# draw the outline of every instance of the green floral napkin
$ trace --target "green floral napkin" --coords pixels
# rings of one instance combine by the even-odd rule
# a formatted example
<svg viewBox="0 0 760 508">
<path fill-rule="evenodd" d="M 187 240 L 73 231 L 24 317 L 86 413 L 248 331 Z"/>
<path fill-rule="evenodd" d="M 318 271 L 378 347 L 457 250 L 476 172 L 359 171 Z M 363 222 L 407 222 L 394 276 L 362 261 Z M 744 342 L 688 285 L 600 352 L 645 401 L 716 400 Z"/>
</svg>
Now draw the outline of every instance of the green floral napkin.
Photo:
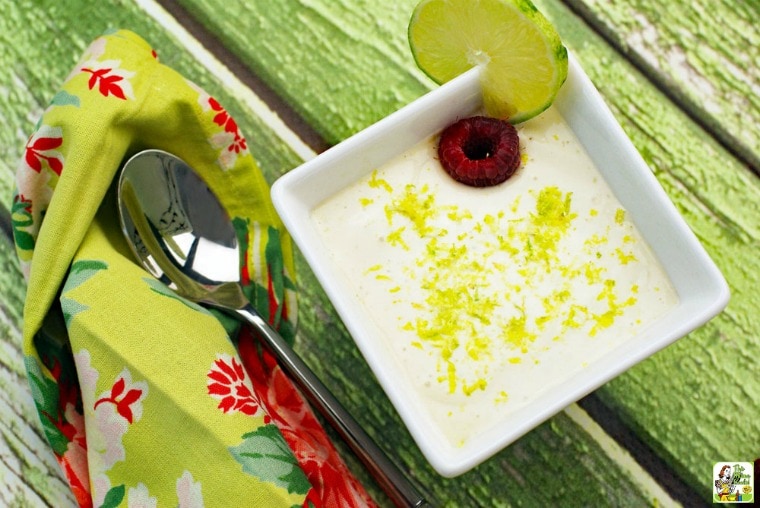
<svg viewBox="0 0 760 508">
<path fill-rule="evenodd" d="M 291 243 L 271 205 L 268 188 L 234 120 L 212 96 L 159 62 L 149 44 L 129 31 L 117 31 L 93 42 L 45 111 L 28 143 L 18 169 L 12 216 L 17 252 L 29 286 L 24 315 L 24 345 L 29 379 L 44 431 L 80 506 L 365 506 L 373 503 L 345 467 L 301 396 L 268 355 L 260 351 L 252 331 L 177 296 L 136 264 L 119 230 L 113 182 L 124 159 L 144 148 L 158 148 L 175 154 L 197 169 L 231 215 L 244 252 L 240 271 L 251 303 L 290 341 L 295 332 L 296 298 Z"/>
</svg>

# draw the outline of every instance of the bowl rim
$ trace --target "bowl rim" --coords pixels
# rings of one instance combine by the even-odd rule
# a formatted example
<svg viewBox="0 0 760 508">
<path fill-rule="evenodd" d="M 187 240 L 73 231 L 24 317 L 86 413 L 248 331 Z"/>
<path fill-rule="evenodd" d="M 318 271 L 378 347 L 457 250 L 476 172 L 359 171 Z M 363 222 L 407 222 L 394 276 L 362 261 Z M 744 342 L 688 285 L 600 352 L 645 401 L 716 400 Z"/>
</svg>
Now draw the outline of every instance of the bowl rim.
<svg viewBox="0 0 760 508">
<path fill-rule="evenodd" d="M 627 211 L 632 203 L 637 210 L 644 206 L 659 219 L 657 225 L 652 218 L 632 216 L 633 221 L 665 269 L 678 294 L 679 304 L 656 323 L 663 322 L 653 334 L 643 331 L 614 349 L 573 378 L 573 384 L 549 396 L 543 396 L 512 414 L 500 428 L 492 428 L 461 447 L 441 446 L 445 439 L 427 426 L 413 400 L 406 396 L 389 369 L 384 369 L 380 361 L 382 344 L 374 344 L 354 317 L 355 302 L 341 291 L 341 286 L 329 268 L 329 255 L 320 246 L 315 228 L 309 226 L 310 212 L 331 194 L 366 175 L 368 171 L 438 131 L 452 121 L 452 117 L 467 111 L 474 112 L 482 102 L 477 67 L 444 84 L 280 177 L 271 188 L 273 203 L 284 224 L 330 299 L 350 334 L 425 457 L 439 474 L 448 477 L 457 476 L 478 465 L 544 421 L 631 367 L 702 325 L 724 309 L 730 297 L 728 285 L 720 271 L 684 220 L 573 55 L 569 54 L 569 77 L 554 102 L 600 170 L 605 161 L 616 160 L 624 170 L 602 174 Z M 635 185 L 638 200 L 645 199 L 646 205 L 632 202 L 633 194 L 618 195 L 621 185 Z M 383 149 L 382 141 L 390 137 L 399 138 L 399 131 L 408 132 L 392 150 Z M 603 149 L 596 145 L 601 138 L 610 148 Z M 352 164 L 341 165 L 348 158 Z"/>
</svg>

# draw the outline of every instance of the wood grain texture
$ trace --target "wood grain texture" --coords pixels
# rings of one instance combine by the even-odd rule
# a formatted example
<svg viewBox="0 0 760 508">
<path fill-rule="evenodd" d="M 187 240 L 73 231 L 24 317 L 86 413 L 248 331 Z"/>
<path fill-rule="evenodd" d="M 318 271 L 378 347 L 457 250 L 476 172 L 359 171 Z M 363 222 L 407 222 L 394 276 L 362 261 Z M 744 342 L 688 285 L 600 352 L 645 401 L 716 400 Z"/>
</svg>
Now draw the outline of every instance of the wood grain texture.
<svg viewBox="0 0 760 508">
<path fill-rule="evenodd" d="M 760 307 L 760 296 L 757 292 L 760 238 L 760 180 L 743 165 L 734 159 L 681 111 L 668 103 L 663 96 L 606 46 L 569 26 L 567 10 L 546 6 L 557 26 L 611 106 L 616 116 L 692 229 L 726 276 L 732 291 L 731 301 L 726 311 L 709 323 L 605 386 L 597 393 L 638 431 L 644 440 L 670 462 L 674 470 L 696 489 L 708 494 L 704 486 L 711 484 L 711 464 L 735 456 L 753 462 L 760 454 L 760 422 L 750 416 L 760 414 L 760 381 L 756 375 L 760 366 L 760 317 L 755 310 Z"/>
<path fill-rule="evenodd" d="M 756 29 L 760 16 L 760 3 L 754 1 L 706 0 L 670 2 L 666 5 L 656 0 L 615 1 L 599 0 L 568 0 L 575 10 L 583 13 L 592 24 L 650 75 L 658 84 L 680 102 L 691 116 L 715 134 L 760 174 L 760 83 L 760 32 Z"/>
<path fill-rule="evenodd" d="M 624 494 L 626 502 L 635 507 L 653 502 L 635 481 L 597 446 L 592 437 L 565 415 L 557 417 L 487 465 L 457 480 L 442 480 L 424 462 L 360 356 L 301 258 L 298 271 L 303 274 L 302 319 L 299 348 L 318 372 L 385 447 L 410 469 L 440 505 L 468 506 L 522 503 L 525 488 L 550 483 L 564 485 L 531 493 L 532 500 L 539 505 L 556 502 L 586 504 L 596 499 Z M 0 62 L 11 71 L 0 78 L 3 123 L 0 180 L 4 207 L 9 203 L 15 164 L 35 121 L 86 45 L 104 30 L 125 26 L 145 36 L 159 51 L 161 59 L 214 94 L 236 118 L 249 139 L 253 151 L 270 181 L 300 162 L 290 149 L 258 118 L 183 48 L 182 42 L 172 38 L 134 5 L 115 2 L 68 4 L 64 8 L 57 2 L 37 2 L 34 7 L 5 0 L 0 3 L 4 15 L 0 21 L 4 40 L 0 50 Z M 20 317 L 24 290 L 11 248 L 5 243 L 0 258 L 7 268 L 0 276 L 6 326 L 2 335 L 2 379 L 5 398 L 0 399 L 0 412 L 3 416 L 0 473 L 4 474 L 0 500 L 7 505 L 64 506 L 72 503 L 53 458 L 41 435 L 21 366 Z M 345 455 L 358 475 L 368 482 L 366 474 L 349 454 Z M 294 55 L 302 55 L 302 46 L 287 46 Z M 43 40 L 56 40 L 54 46 L 38 44 Z M 378 490 L 370 485 L 373 494 L 382 500 Z"/>
<path fill-rule="evenodd" d="M 743 415 L 759 413 L 760 387 L 756 378 L 760 324 L 757 317 L 758 248 L 760 188 L 758 180 L 708 137 L 642 77 L 558 3 L 547 0 L 538 4 L 555 22 L 567 44 L 574 51 L 673 200 L 728 277 L 734 295 L 728 310 L 718 319 L 604 387 L 599 394 L 696 489 L 707 492 L 712 461 L 731 458 L 753 460 L 760 452 L 760 427 Z M 191 0 L 184 3 L 288 101 L 331 142 L 337 142 L 415 98 L 434 86 L 416 70 L 406 45 L 405 24 L 415 0 L 395 2 L 314 0 L 246 3 Z M 442 480 L 425 464 L 301 257 L 302 314 L 299 350 L 373 435 L 407 467 L 441 505 L 461 506 L 526 505 L 598 505 L 601 499 L 638 506 L 652 502 L 629 475 L 601 451 L 592 438 L 563 414 L 554 418 L 475 471 L 454 480 Z M 86 44 L 107 28 L 128 27 L 147 37 L 159 50 L 162 59 L 221 99 L 241 124 L 269 181 L 300 162 L 277 136 L 176 41 L 133 5 L 119 2 L 81 3 L 36 2 L 33 6 L 2 0 L 0 62 L 8 72 L 0 76 L 0 193 L 4 207 L 9 203 L 14 164 L 37 117 Z M 55 464 L 40 438 L 20 363 L 19 333 L 22 286 L 18 273 L 9 268 L 0 275 L 3 306 L 0 316 L 0 380 L 4 389 L 0 401 L 0 503 L 61 506 L 67 498 Z M 0 260 L 13 267 L 13 254 L 7 247 L 0 249 Z M 345 453 L 357 474 L 367 479 L 357 462 Z M 647 49 L 655 54 L 662 49 L 656 43 Z M 55 40 L 53 47 L 40 40 Z"/>
<path fill-rule="evenodd" d="M 303 312 L 301 346 L 315 367 L 337 391 L 341 391 L 351 409 L 363 414 L 375 436 L 400 435 L 399 442 L 391 444 L 391 449 L 404 462 L 418 468 L 417 476 L 438 498 L 454 505 L 459 503 L 491 505 L 494 501 L 505 502 L 521 498 L 517 490 L 528 481 L 544 483 L 559 475 L 569 487 L 546 492 L 537 502 L 582 500 L 623 490 L 634 506 L 650 501 L 633 479 L 601 452 L 591 438 L 568 418 L 560 416 L 510 453 L 494 460 L 490 466 L 461 479 L 445 482 L 427 468 L 363 362 L 317 285 L 306 274 L 302 302 Z M 55 13 L 55 24 L 46 18 L 54 9 L 52 3 L 32 12 L 6 2 L 2 9 L 17 26 L 35 27 L 35 34 L 7 29 L 6 34 L 15 33 L 15 38 L 3 45 L 3 57 L 13 70 L 4 86 L 12 91 L 3 108 L 7 152 L 2 155 L 4 202 L 9 203 L 13 167 L 27 135 L 45 104 L 87 43 L 106 28 L 126 26 L 146 35 L 159 50 L 162 59 L 217 95 L 238 120 L 245 132 L 251 132 L 253 150 L 270 179 L 295 165 L 298 161 L 283 144 L 244 107 L 236 102 L 176 41 L 170 39 L 135 7 L 121 8 L 117 17 L 112 14 L 113 5 L 103 4 L 88 9 L 86 19 L 81 20 L 78 9 Z M 21 295 L 11 298 L 10 288 L 23 288 L 17 272 L 14 279 L 10 278 L 11 271 L 3 271 L 3 300 L 15 322 L 13 332 L 3 336 L 3 344 L 16 349 L 16 362 L 2 360 L 14 377 L 14 387 L 5 393 L 23 406 L 23 411 L 3 408 L 4 419 L 21 428 L 21 435 L 30 432 L 37 436 L 35 453 L 20 447 L 9 438 L 5 456 L 28 461 L 30 455 L 38 454 L 45 458 L 39 474 L 30 475 L 30 466 L 9 468 L 16 484 L 26 486 L 26 493 L 15 495 L 15 486 L 8 489 L 14 503 L 63 505 L 68 499 L 56 474 L 57 468 L 36 431 L 36 420 L 18 362 Z M 30 41 L 57 38 L 59 43 L 49 56 Z M 576 449 L 573 460 L 557 461 L 552 455 L 568 446 Z M 1 252 L 3 261 L 13 265 L 13 253 L 8 249 Z M 366 476 L 349 455 L 358 475 Z M 588 475 L 594 478 L 590 487 L 584 477 Z M 309 273 L 300 259 L 301 273 Z M 45 493 L 45 499 L 38 499 L 37 492 Z"/>
<path fill-rule="evenodd" d="M 760 413 L 757 378 L 760 325 L 754 309 L 760 307 L 756 287 L 760 195 L 758 179 L 724 149 L 560 2 L 545 0 L 536 2 L 557 26 L 565 42 L 577 56 L 674 202 L 726 275 L 734 295 L 728 310 L 713 322 L 629 372 L 598 392 L 639 432 L 642 438 L 673 465 L 674 470 L 707 498 L 712 462 L 736 455 L 750 461 L 760 454 L 760 430 L 756 421 L 745 416 Z M 415 0 L 390 3 L 374 0 L 331 2 L 316 0 L 287 0 L 274 8 L 225 2 L 238 16 L 221 15 L 218 0 L 184 0 L 180 1 L 268 81 L 270 85 L 302 112 L 329 141 L 340 140 L 419 95 L 433 85 L 419 76 L 406 46 L 405 25 Z M 715 88 L 700 96 L 704 104 L 721 104 L 720 111 L 733 118 L 719 127 L 736 135 L 755 130 L 754 99 L 748 97 L 755 68 L 738 77 L 712 73 Z M 720 16 L 690 16 L 701 23 L 699 47 L 714 60 L 704 71 L 731 67 L 730 58 L 719 58 L 720 51 L 743 47 L 754 34 L 721 28 L 732 15 L 717 6 Z M 652 43 L 646 50 L 664 62 L 682 44 L 684 53 L 694 53 L 695 43 L 675 38 L 671 43 Z M 694 89 L 692 81 L 674 78 L 668 82 L 679 94 Z M 286 49 L 292 37 L 313 50 L 298 55 Z M 741 17 L 732 19 L 740 28 L 747 17 L 746 9 L 733 2 Z M 694 9 L 707 9 L 714 4 L 708 0 L 688 3 Z M 670 30 L 680 34 L 679 20 L 672 20 Z"/>
<path fill-rule="evenodd" d="M 275 2 L 251 2 L 243 0 L 179 0 L 181 4 L 212 33 L 286 100 L 332 145 L 387 115 L 431 89 L 434 83 L 417 70 L 407 44 L 406 28 L 415 0 L 388 2 L 373 0 L 287 0 Z"/>
</svg>

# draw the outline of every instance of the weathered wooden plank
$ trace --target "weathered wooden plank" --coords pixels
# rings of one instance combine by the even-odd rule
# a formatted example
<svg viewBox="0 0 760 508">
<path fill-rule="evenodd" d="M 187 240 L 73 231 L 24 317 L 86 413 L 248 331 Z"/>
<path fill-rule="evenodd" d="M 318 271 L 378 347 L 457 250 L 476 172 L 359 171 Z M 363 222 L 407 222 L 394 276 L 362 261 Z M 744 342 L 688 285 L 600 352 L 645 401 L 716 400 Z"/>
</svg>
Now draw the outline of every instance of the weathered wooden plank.
<svg viewBox="0 0 760 508">
<path fill-rule="evenodd" d="M 525 503 L 526 487 L 530 504 L 569 503 L 594 504 L 613 495 L 633 507 L 653 502 L 650 491 L 640 486 L 627 468 L 613 461 L 586 431 L 565 415 L 560 415 L 484 467 L 459 479 L 443 481 L 427 466 L 385 398 L 300 257 L 298 270 L 303 274 L 302 321 L 299 347 L 308 360 L 378 440 L 403 462 L 441 505 L 484 505 Z M 169 34 L 132 5 L 119 2 L 67 4 L 65 9 L 55 2 L 38 2 L 34 9 L 4 0 L 0 4 L 4 13 L 1 27 L 5 38 L 0 60 L 12 72 L 1 78 L 0 89 L 5 90 L 2 135 L 6 150 L 1 157 L 3 166 L 0 175 L 5 203 L 9 201 L 13 167 L 27 135 L 45 104 L 87 43 L 106 28 L 127 26 L 148 37 L 159 50 L 163 60 L 173 66 L 217 96 L 236 117 L 249 138 L 253 150 L 270 179 L 297 164 L 298 158 L 247 105 L 237 100 L 240 90 L 219 82 L 217 73 L 208 71 L 182 46 L 188 41 Z M 15 474 L 15 481 L 37 492 L 51 493 L 41 501 L 30 492 L 17 495 L 9 488 L 9 499 L 20 504 L 49 504 L 60 507 L 64 502 L 56 496 L 54 466 L 30 476 L 23 471 Z M 9 307 L 16 320 L 12 333 L 3 336 L 3 342 L 18 347 L 18 314 L 20 305 L 18 296 Z M 3 417 L 26 430 L 35 426 L 34 420 L 3 410 Z M 3 294 L 21 290 L 19 278 L 9 278 L 4 270 L 2 281 Z M 9 456 L 28 459 L 25 449 L 9 445 Z M 19 362 L 3 358 L 3 364 L 18 376 Z M 303 47 L 294 45 L 287 48 L 296 56 L 304 54 Z M 55 52 L 38 41 L 56 39 Z M 366 479 L 366 474 L 348 457 L 358 475 Z M 2 259 L 7 262 L 12 259 L 11 251 L 3 251 Z M 28 414 L 31 405 L 27 398 L 22 402 Z"/>
<path fill-rule="evenodd" d="M 757 21 L 760 17 L 760 3 L 753 1 L 721 0 L 704 0 L 664 3 L 654 0 L 638 0 L 623 2 L 612 2 L 596 0 L 568 0 L 567 2 L 609 40 L 623 51 L 664 88 L 672 92 L 675 99 L 681 102 L 693 117 L 718 136 L 760 173 L 760 162 L 760 87 L 760 33 L 757 29 Z"/>
<path fill-rule="evenodd" d="M 726 311 L 707 325 L 615 380 L 599 391 L 600 396 L 627 419 L 650 445 L 671 463 L 674 470 L 695 488 L 707 494 L 711 479 L 711 463 L 734 456 L 751 461 L 760 456 L 760 422 L 745 415 L 760 414 L 760 381 L 755 374 L 758 370 L 760 323 L 756 310 L 760 305 L 760 296 L 757 292 L 760 238 L 760 180 L 723 150 L 682 112 L 668 105 L 662 96 L 603 45 L 576 32 L 568 24 L 565 9 L 549 7 L 549 12 L 612 107 L 615 114 L 691 227 L 719 265 L 731 286 L 732 299 Z"/>
<path fill-rule="evenodd" d="M 616 115 L 692 227 L 726 273 L 735 296 L 728 310 L 718 319 L 601 390 L 600 394 L 630 422 L 650 445 L 672 463 L 676 471 L 707 497 L 711 463 L 723 456 L 740 456 L 749 459 L 760 450 L 758 422 L 737 415 L 758 413 L 758 381 L 749 374 L 757 369 L 757 338 L 760 328 L 754 309 L 760 305 L 756 290 L 758 266 L 758 181 L 634 69 L 559 2 L 548 0 L 536 2 L 559 27 L 561 35 L 608 100 Z M 222 14 L 218 0 L 181 0 L 216 35 L 295 106 L 330 141 L 339 140 L 418 96 L 431 86 L 417 72 L 406 45 L 405 26 L 415 0 L 390 3 L 374 0 L 331 2 L 324 0 L 292 0 L 264 6 L 241 2 L 225 2 L 226 9 L 242 15 L 230 17 Z M 293 40 L 311 50 L 298 55 L 287 49 Z M 713 33 L 721 30 L 721 19 L 703 19 Z M 731 80 L 715 76 L 716 82 L 731 87 Z M 707 38 L 705 46 L 723 43 Z"/>
<path fill-rule="evenodd" d="M 178 0 L 181 4 L 228 48 L 235 53 L 300 113 L 330 144 L 334 144 L 394 111 L 432 88 L 432 82 L 417 70 L 407 44 L 406 28 L 415 0 L 388 2 L 372 0 L 289 0 L 274 2 L 247 2 L 243 0 L 233 0 L 227 3 L 216 0 Z"/>
</svg>

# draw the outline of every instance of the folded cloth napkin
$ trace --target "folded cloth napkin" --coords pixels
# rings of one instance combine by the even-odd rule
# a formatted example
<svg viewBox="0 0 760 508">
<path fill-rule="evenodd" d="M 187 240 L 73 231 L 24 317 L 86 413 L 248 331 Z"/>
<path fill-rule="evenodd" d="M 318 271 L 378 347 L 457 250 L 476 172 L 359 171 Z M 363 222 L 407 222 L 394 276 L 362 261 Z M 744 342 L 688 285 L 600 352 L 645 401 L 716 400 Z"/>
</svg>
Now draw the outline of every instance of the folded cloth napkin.
<svg viewBox="0 0 760 508">
<path fill-rule="evenodd" d="M 267 186 L 234 120 L 214 98 L 160 62 L 149 44 L 130 31 L 116 31 L 94 41 L 51 102 L 28 141 L 17 171 L 17 186 L 12 205 L 12 221 L 19 260 L 28 283 L 23 332 L 26 370 L 44 431 L 80 506 L 368 506 L 373 502 L 343 463 L 298 391 L 266 352 L 258 347 L 253 330 L 181 298 L 137 265 L 120 231 L 113 182 L 123 160 L 143 148 L 157 148 L 176 154 L 197 170 L 228 211 L 246 253 L 241 257 L 241 275 L 249 301 L 290 341 L 295 333 L 296 297 L 291 243 L 272 207 Z"/>
</svg>

